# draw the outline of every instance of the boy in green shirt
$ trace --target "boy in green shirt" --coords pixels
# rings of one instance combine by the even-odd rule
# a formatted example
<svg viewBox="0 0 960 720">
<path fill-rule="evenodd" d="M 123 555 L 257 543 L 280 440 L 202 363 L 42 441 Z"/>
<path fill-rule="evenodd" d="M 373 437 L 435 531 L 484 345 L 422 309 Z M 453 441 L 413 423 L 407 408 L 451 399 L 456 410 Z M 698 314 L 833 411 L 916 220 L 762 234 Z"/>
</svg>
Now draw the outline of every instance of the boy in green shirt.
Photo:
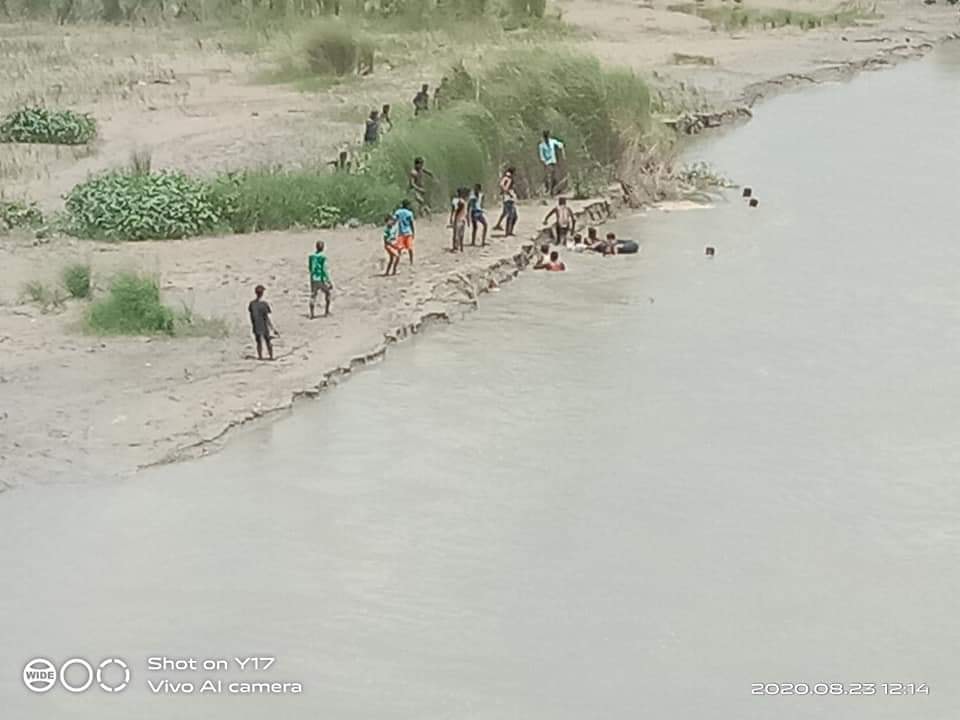
<svg viewBox="0 0 960 720">
<path fill-rule="evenodd" d="M 311 319 L 315 318 L 315 307 L 318 292 L 323 292 L 325 299 L 325 309 L 324 316 L 328 316 L 330 311 L 331 295 L 333 287 L 327 268 L 327 258 L 323 253 L 325 245 L 319 240 L 316 244 L 316 252 L 309 256 L 308 263 L 310 278 L 311 299 L 309 305 Z"/>
</svg>

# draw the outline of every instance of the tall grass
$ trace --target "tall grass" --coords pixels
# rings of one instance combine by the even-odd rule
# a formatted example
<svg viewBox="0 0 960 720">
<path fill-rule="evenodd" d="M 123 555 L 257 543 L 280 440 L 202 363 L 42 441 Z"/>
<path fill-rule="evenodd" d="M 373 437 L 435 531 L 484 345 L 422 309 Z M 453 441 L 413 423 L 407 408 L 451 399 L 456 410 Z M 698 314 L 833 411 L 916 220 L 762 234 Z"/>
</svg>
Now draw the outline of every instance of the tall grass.
<svg viewBox="0 0 960 720">
<path fill-rule="evenodd" d="M 303 43 L 303 50 L 307 67 L 312 73 L 320 75 L 334 75 L 340 77 L 360 72 L 372 72 L 374 68 L 374 58 L 375 50 L 372 42 L 353 26 L 344 22 L 323 22 L 313 26 L 306 34 Z"/>
<path fill-rule="evenodd" d="M 367 223 L 378 223 L 387 211 L 397 206 L 404 196 L 403 188 L 368 175 L 331 174 L 325 169 L 298 171 L 257 170 L 223 176 L 212 183 L 211 200 L 219 208 L 220 220 L 234 232 L 240 233 L 301 227 L 327 227 L 355 219 Z"/>
<path fill-rule="evenodd" d="M 449 198 L 456 188 L 493 180 L 502 157 L 501 133 L 493 115 L 481 105 L 467 102 L 458 102 L 442 112 L 427 116 L 412 123 L 398 127 L 386 136 L 369 160 L 369 172 L 380 181 L 393 187 L 406 189 L 413 159 L 424 156 L 426 167 L 434 175 L 425 188 L 432 200 Z"/>
<path fill-rule="evenodd" d="M 536 148 L 543 130 L 548 130 L 565 144 L 567 158 L 573 167 L 614 168 L 628 145 L 650 128 L 650 94 L 645 83 L 629 70 L 607 70 L 593 57 L 557 52 L 531 50 L 515 53 L 486 71 L 474 76 L 461 65 L 452 73 L 450 97 L 462 100 L 476 99 L 494 121 L 499 144 L 500 162 L 515 165 L 524 177 L 534 181 L 539 177 L 540 169 Z"/>
</svg>

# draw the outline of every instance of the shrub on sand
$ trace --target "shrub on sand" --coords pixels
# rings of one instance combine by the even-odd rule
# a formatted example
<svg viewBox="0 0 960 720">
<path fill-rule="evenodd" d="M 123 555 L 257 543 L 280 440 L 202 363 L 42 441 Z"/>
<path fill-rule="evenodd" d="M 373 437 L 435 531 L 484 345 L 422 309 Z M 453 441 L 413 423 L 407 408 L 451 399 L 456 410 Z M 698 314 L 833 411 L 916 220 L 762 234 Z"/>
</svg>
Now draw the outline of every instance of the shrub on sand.
<svg viewBox="0 0 960 720">
<path fill-rule="evenodd" d="M 72 145 L 86 144 L 95 138 L 97 130 L 95 120 L 89 115 L 77 113 L 69 110 L 61 110 L 57 111 L 38 106 L 19 109 L 8 115 L 0 122 L 0 142 L 61 144 Z"/>
<path fill-rule="evenodd" d="M 90 179 L 73 188 L 66 198 L 66 206 L 72 233 L 80 237 L 93 239 L 124 240 L 174 239 L 197 235 L 212 231 L 220 222 L 220 216 L 210 197 L 209 189 L 205 183 L 175 172 L 140 174 L 114 172 Z"/>
<path fill-rule="evenodd" d="M 314 74 L 344 76 L 360 71 L 361 64 L 372 71 L 374 51 L 372 43 L 351 26 L 339 21 L 323 21 L 309 30 L 306 34 L 303 47 L 306 61 L 309 68 Z"/>
<path fill-rule="evenodd" d="M 119 274 L 112 279 L 108 296 L 95 302 L 90 308 L 87 317 L 88 327 L 95 332 L 102 334 L 136 335 L 173 334 L 175 326 L 175 314 L 171 309 L 161 303 L 158 280 L 153 277 L 127 272 Z"/>
<path fill-rule="evenodd" d="M 67 266 L 62 273 L 62 279 L 64 286 L 72 298 L 83 299 L 90 297 L 91 287 L 91 270 L 89 264 L 77 263 Z"/>
<path fill-rule="evenodd" d="M 44 220 L 42 212 L 35 204 L 29 204 L 18 201 L 10 201 L 0 200 L 0 232 L 11 230 L 15 228 L 41 225 Z"/>
</svg>

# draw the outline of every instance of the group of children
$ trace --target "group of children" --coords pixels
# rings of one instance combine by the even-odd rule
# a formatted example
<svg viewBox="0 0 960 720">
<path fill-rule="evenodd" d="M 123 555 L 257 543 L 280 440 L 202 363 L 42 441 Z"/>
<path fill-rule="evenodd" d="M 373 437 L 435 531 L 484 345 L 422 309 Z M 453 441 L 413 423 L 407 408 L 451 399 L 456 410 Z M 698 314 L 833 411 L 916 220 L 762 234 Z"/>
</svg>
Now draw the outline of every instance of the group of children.
<svg viewBox="0 0 960 720">
<path fill-rule="evenodd" d="M 458 188 L 452 200 L 448 223 L 448 227 L 452 230 L 451 247 L 452 252 L 463 252 L 467 225 L 472 228 L 471 245 L 476 246 L 479 233 L 482 247 L 487 246 L 488 224 L 484 207 L 484 195 L 481 183 L 476 183 L 471 190 L 465 187 Z M 507 238 L 515 235 L 515 228 L 518 220 L 517 203 L 517 196 L 514 185 L 516 171 L 514 167 L 507 167 L 501 177 L 498 185 L 502 203 L 501 214 L 493 229 L 499 231 L 503 230 Z"/>
</svg>

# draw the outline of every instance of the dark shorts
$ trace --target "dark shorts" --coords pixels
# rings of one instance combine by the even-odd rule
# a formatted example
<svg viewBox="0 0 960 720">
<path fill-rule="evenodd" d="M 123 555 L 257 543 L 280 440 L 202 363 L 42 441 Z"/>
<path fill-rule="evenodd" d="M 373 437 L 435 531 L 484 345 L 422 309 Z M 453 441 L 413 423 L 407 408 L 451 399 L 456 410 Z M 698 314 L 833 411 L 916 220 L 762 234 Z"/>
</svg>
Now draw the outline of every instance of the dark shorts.
<svg viewBox="0 0 960 720">
<path fill-rule="evenodd" d="M 263 342 L 270 343 L 271 337 L 269 332 L 254 332 L 254 337 L 257 342 Z"/>
<path fill-rule="evenodd" d="M 570 234 L 571 228 L 563 226 L 557 225 L 555 229 L 556 229 L 556 241 L 561 244 Z"/>
<path fill-rule="evenodd" d="M 471 214 L 471 220 L 474 225 L 478 224 L 482 224 L 486 225 L 487 221 L 483 210 L 474 210 Z"/>
<path fill-rule="evenodd" d="M 319 292 L 322 292 L 324 295 L 329 296 L 332 290 L 332 286 L 329 282 L 323 281 L 317 281 L 311 280 L 310 287 L 312 300 L 316 298 Z"/>
<path fill-rule="evenodd" d="M 516 220 L 518 216 L 515 202 L 511 201 L 504 203 L 503 207 L 503 211 L 506 218 L 510 220 Z"/>
</svg>

